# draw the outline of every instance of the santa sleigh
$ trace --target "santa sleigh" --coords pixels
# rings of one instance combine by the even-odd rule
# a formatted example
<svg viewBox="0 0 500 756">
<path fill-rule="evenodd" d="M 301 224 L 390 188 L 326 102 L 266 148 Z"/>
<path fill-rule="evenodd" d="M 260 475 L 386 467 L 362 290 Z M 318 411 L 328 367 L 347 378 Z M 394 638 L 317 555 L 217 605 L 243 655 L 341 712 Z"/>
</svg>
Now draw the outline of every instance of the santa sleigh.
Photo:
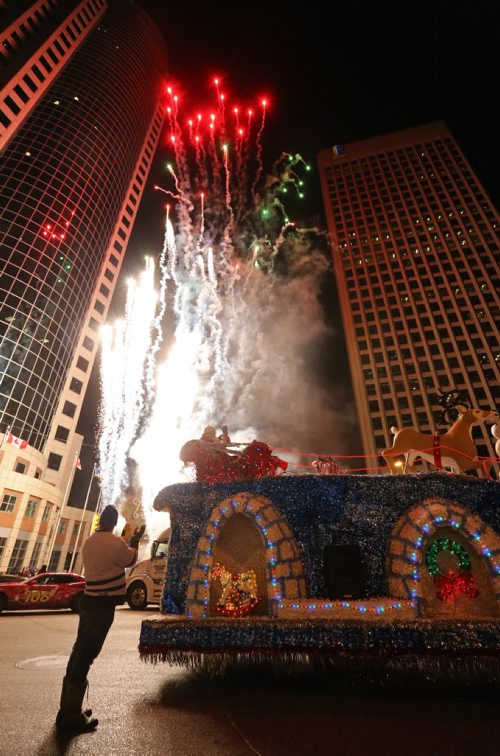
<svg viewBox="0 0 500 756">
<path fill-rule="evenodd" d="M 190 440 L 181 448 L 180 457 L 185 464 L 194 464 L 196 471 L 196 480 L 200 482 L 221 483 L 236 480 L 251 480 L 266 477 L 275 476 L 279 470 L 286 471 L 288 463 L 272 454 L 272 449 L 265 443 L 255 440 L 246 446 L 240 451 L 228 451 L 223 446 L 200 440 Z"/>
</svg>

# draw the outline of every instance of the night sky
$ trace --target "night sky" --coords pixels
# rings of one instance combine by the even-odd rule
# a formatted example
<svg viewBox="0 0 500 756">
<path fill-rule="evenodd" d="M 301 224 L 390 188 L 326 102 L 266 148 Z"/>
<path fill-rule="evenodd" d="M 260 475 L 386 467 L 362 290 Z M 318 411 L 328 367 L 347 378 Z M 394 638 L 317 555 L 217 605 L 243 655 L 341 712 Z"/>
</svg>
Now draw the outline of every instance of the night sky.
<svg viewBox="0 0 500 756">
<path fill-rule="evenodd" d="M 266 91 L 271 98 L 270 122 L 265 141 L 270 149 L 298 151 L 312 159 L 321 150 L 335 143 L 343 143 L 443 118 L 491 192 L 495 169 L 489 151 L 496 152 L 500 108 L 498 43 L 500 32 L 500 15 L 497 4 L 488 0 L 471 3 L 438 0 L 399 5 L 397 13 L 390 10 L 392 4 L 355 2 L 331 4 L 331 19 L 326 18 L 318 2 L 303 3 L 300 11 L 281 3 L 238 3 L 220 11 L 214 4 L 193 2 L 167 3 L 162 0 L 139 0 L 138 4 L 149 13 L 163 32 L 168 51 L 171 76 L 188 98 L 197 100 L 211 95 L 210 81 L 215 73 L 222 77 L 229 94 L 256 96 Z"/>
<path fill-rule="evenodd" d="M 500 13 L 492 0 L 469 3 L 440 0 L 388 7 L 360 2 L 332 4 L 328 19 L 317 2 L 304 3 L 300 9 L 280 3 L 237 3 L 221 9 L 213 4 L 193 2 L 168 3 L 163 0 L 137 0 L 161 29 L 167 46 L 170 76 L 185 103 L 186 113 L 204 103 L 214 102 L 213 77 L 220 76 L 226 97 L 254 105 L 264 93 L 271 100 L 264 137 L 264 162 L 269 167 L 282 151 L 298 153 L 315 166 L 317 152 L 328 147 L 438 120 L 445 120 L 485 188 L 497 205 L 500 201 L 497 142 L 500 122 L 498 43 L 500 36 Z M 142 254 L 161 250 L 163 219 L 162 204 L 151 185 L 165 182 L 164 164 L 171 154 L 161 143 L 123 265 L 121 281 L 142 269 Z M 348 385 L 349 379 L 333 280 L 326 284 L 324 298 L 325 316 L 336 331 L 319 367 L 324 383 Z M 97 395 L 96 368 L 83 410 L 78 430 L 86 435 L 82 458 L 84 472 L 77 474 L 72 501 L 84 494 L 92 467 Z M 318 216 L 324 224 L 318 174 L 315 170 L 308 180 L 307 193 L 301 213 L 303 218 Z M 110 314 L 121 311 L 124 290 L 119 281 Z M 361 453 L 360 442 L 353 428 L 351 453 Z"/>
</svg>

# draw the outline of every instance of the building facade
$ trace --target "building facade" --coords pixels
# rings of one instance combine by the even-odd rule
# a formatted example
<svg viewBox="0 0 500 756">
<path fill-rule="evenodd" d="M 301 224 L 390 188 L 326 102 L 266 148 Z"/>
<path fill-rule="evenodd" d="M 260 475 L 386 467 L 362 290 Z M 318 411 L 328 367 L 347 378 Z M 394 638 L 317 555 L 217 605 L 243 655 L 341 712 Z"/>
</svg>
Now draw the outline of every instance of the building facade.
<svg viewBox="0 0 500 756">
<path fill-rule="evenodd" d="M 166 54 L 159 31 L 142 9 L 124 0 L 39 0 L 27 3 L 3 4 L 8 27 L 2 32 L 0 118 L 0 243 L 1 257 L 0 300 L 0 454 L 0 538 L 6 539 L 0 559 L 0 572 L 18 565 L 13 556 L 26 542 L 24 560 L 30 561 L 34 550 L 56 542 L 53 537 L 68 513 L 62 511 L 74 474 L 82 439 L 75 430 L 98 345 L 99 329 L 106 317 L 163 124 Z M 35 502 L 39 518 L 26 523 L 24 513 Z M 46 505 L 51 510 L 45 534 L 42 525 Z"/>
<path fill-rule="evenodd" d="M 445 123 L 438 122 L 325 150 L 318 157 L 325 208 L 332 247 L 336 279 L 362 439 L 368 467 L 384 466 L 379 452 L 392 445 L 391 427 L 411 426 L 423 432 L 444 431 L 446 421 L 435 427 L 440 408 L 435 401 L 436 392 L 458 391 L 473 407 L 495 409 L 499 401 L 499 300 L 498 296 L 499 216 Z M 473 429 L 478 456 L 495 457 L 494 441 L 487 426 Z"/>
</svg>

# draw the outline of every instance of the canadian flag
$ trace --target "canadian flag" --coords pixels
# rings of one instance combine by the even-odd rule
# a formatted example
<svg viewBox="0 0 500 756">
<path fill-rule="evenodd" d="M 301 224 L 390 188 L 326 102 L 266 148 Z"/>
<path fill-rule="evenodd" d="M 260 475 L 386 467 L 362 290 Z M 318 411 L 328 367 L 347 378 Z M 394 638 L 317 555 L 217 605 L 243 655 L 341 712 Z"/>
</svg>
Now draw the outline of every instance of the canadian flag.
<svg viewBox="0 0 500 756">
<path fill-rule="evenodd" d="M 27 441 L 26 441 L 14 436 L 12 433 L 9 433 L 7 439 L 7 443 L 11 444 L 16 447 L 20 449 L 23 449 L 27 447 Z"/>
<path fill-rule="evenodd" d="M 75 458 L 75 465 L 74 465 L 76 469 L 82 470 L 81 462 L 79 457 Z"/>
</svg>

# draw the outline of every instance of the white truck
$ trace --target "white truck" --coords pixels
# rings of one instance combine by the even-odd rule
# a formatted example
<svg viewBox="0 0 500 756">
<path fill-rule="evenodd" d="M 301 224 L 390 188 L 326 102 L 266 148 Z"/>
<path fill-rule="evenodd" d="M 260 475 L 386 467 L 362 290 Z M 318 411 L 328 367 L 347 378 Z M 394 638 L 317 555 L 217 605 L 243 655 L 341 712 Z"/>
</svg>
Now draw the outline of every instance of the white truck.
<svg viewBox="0 0 500 756">
<path fill-rule="evenodd" d="M 127 602 L 131 609 L 138 610 L 146 608 L 148 604 L 160 604 L 162 589 L 164 581 L 170 535 L 170 527 L 153 540 L 151 547 L 151 555 L 149 559 L 139 561 L 126 572 Z"/>
</svg>

